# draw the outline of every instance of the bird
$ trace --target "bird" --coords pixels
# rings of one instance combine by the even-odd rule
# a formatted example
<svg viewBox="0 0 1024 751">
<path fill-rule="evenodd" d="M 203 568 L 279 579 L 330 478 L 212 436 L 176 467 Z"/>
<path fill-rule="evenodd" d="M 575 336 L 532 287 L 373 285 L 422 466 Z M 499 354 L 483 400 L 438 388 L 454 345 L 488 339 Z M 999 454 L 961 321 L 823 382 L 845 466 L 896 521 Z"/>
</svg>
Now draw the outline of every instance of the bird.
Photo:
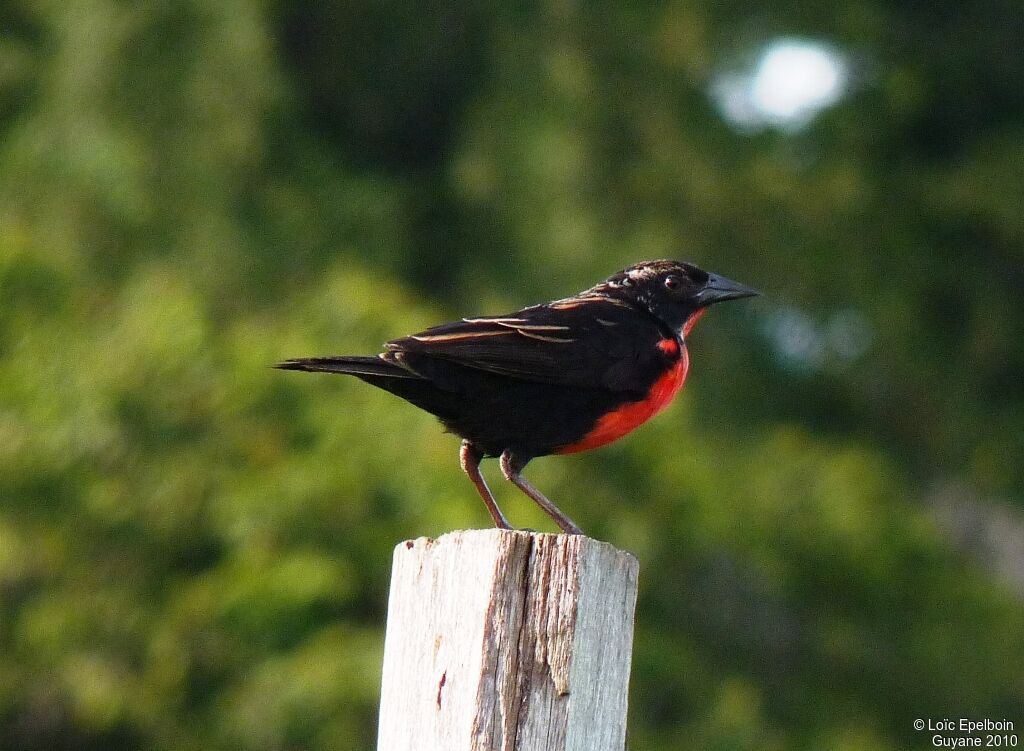
<svg viewBox="0 0 1024 751">
<path fill-rule="evenodd" d="M 631 265 L 581 293 L 502 315 L 465 318 L 386 342 L 378 355 L 310 357 L 286 360 L 274 366 L 280 369 L 350 375 L 393 394 L 436 416 L 447 430 L 462 438 L 459 463 L 485 503 L 496 528 L 512 529 L 478 468 L 483 458 L 498 458 L 502 475 L 532 499 L 567 534 L 584 534 L 579 526 L 521 474 L 529 461 L 540 456 L 568 454 L 594 449 L 621 438 L 666 408 L 683 385 L 689 371 L 688 336 L 709 305 L 759 295 L 758 291 L 685 261 L 655 260 Z"/>
</svg>

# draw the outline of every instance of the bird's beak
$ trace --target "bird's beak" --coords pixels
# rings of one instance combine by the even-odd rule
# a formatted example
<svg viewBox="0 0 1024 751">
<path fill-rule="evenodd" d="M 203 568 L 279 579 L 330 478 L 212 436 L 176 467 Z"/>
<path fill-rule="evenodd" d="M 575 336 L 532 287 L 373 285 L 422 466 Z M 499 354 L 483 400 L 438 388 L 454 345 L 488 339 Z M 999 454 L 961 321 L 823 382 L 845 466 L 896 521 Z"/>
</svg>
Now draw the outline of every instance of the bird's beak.
<svg viewBox="0 0 1024 751">
<path fill-rule="evenodd" d="M 705 307 L 712 304 L 725 301 L 760 295 L 759 291 L 723 277 L 716 274 L 710 274 L 707 282 L 695 297 L 695 301 L 699 307 Z"/>
</svg>

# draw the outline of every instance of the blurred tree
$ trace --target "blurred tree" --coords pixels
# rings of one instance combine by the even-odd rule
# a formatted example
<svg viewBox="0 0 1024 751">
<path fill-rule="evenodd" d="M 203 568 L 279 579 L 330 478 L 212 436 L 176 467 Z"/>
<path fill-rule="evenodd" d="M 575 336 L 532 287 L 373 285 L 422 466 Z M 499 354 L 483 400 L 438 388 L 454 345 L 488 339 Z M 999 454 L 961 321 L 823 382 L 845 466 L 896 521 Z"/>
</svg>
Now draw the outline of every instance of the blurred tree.
<svg viewBox="0 0 1024 751">
<path fill-rule="evenodd" d="M 373 351 L 382 341 L 451 316 L 502 311 L 575 291 L 640 258 L 686 257 L 766 290 L 759 307 L 717 311 L 693 334 L 693 376 L 677 407 L 624 442 L 585 456 L 537 461 L 529 470 L 591 532 L 637 552 L 642 568 L 630 747 L 899 749 L 927 744 L 910 726 L 917 716 L 1024 717 L 1024 573 L 1021 563 L 1024 432 L 1024 304 L 1024 104 L 1023 11 L 1012 0 L 978 0 L 952 9 L 917 3 L 775 4 L 770 11 L 739 3 L 545 3 L 422 9 L 372 2 L 51 3 L 16 0 L 0 9 L 0 684 L 0 749 L 326 749 L 367 747 L 372 739 L 390 548 L 401 538 L 487 522 L 457 466 L 454 441 L 406 404 L 342 379 L 298 379 L 266 368 L 286 355 Z M 803 127 L 741 127 L 715 102 L 715 85 L 782 36 L 826 43 L 847 63 L 845 96 Z M 548 523 L 515 493 L 502 502 L 520 524 Z"/>
</svg>

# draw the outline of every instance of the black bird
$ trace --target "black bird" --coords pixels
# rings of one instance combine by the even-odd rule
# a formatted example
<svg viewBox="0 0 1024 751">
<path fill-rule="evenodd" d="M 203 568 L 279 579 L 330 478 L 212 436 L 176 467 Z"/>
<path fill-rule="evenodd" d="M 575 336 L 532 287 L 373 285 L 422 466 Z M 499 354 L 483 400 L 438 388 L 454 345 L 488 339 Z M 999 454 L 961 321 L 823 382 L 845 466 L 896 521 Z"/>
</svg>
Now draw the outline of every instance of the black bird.
<svg viewBox="0 0 1024 751">
<path fill-rule="evenodd" d="M 757 295 L 757 291 L 684 262 L 660 260 L 633 265 L 578 295 L 527 308 L 507 315 L 467 318 L 388 342 L 380 355 L 318 357 L 287 360 L 276 368 L 349 374 L 400 397 L 438 417 L 448 430 L 462 437 L 461 465 L 483 498 L 497 528 L 511 529 L 480 473 L 479 463 L 483 457 L 499 457 L 502 474 L 530 497 L 567 533 L 581 534 L 579 527 L 520 474 L 531 458 L 552 454 L 568 454 L 598 447 L 624 436 L 666 407 L 685 381 L 689 362 L 685 337 L 710 304 Z"/>
</svg>

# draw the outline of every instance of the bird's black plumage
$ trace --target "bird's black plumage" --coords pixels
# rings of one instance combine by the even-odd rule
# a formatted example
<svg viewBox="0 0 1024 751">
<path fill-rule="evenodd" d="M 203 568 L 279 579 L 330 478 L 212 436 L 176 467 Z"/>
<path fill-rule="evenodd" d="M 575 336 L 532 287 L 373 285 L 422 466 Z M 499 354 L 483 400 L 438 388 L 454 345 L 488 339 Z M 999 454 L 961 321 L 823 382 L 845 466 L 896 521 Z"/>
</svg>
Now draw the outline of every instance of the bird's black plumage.
<svg viewBox="0 0 1024 751">
<path fill-rule="evenodd" d="M 507 315 L 468 318 L 387 342 L 380 355 L 303 358 L 280 363 L 279 368 L 349 374 L 394 394 L 437 416 L 449 430 L 463 438 L 462 466 L 476 485 L 498 526 L 508 527 L 476 467 L 483 456 L 500 456 L 503 473 L 543 506 L 567 532 L 580 530 L 519 474 L 532 457 L 586 449 L 608 442 L 639 425 L 666 404 L 685 378 L 687 361 L 684 337 L 687 327 L 711 303 L 757 294 L 752 290 L 688 264 L 671 261 L 653 261 L 629 267 L 576 296 L 530 307 Z"/>
</svg>

